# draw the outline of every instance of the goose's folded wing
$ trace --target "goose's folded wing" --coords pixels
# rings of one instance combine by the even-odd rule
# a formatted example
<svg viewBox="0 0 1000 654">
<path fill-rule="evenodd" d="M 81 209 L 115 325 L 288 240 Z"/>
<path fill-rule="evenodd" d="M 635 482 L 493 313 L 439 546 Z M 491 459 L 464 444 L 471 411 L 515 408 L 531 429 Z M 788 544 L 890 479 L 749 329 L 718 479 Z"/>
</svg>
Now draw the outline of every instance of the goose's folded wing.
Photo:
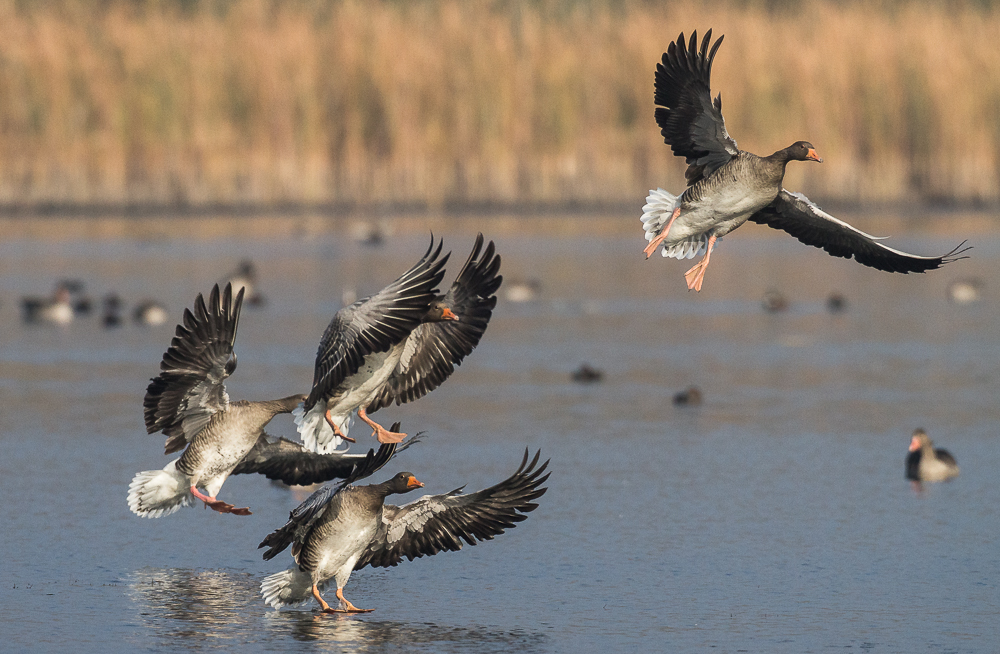
<svg viewBox="0 0 1000 654">
<path fill-rule="evenodd" d="M 664 139 L 675 155 L 684 157 L 688 166 L 686 177 L 689 186 L 709 175 L 738 154 L 737 144 L 728 134 L 722 114 L 721 94 L 712 101 L 710 86 L 711 66 L 724 37 L 721 37 L 709 48 L 713 30 L 708 30 L 699 49 L 697 42 L 697 32 L 693 32 L 687 44 L 682 32 L 676 42 L 671 42 L 656 69 L 654 90 L 655 118 Z"/>
<path fill-rule="evenodd" d="M 417 264 L 377 294 L 359 301 L 338 311 L 326 330 L 320 343 L 316 357 L 313 386 L 305 405 L 307 412 L 319 401 L 328 397 L 344 379 L 358 371 L 366 355 L 386 351 L 407 337 L 420 323 L 436 296 L 436 287 L 441 281 L 449 254 L 440 258 L 442 243 L 435 246 L 433 236 L 429 249 Z"/>
<path fill-rule="evenodd" d="M 230 474 L 261 474 L 270 479 L 293 485 L 305 485 L 327 482 L 336 479 L 344 479 L 343 485 L 368 477 L 386 464 L 396 453 L 405 449 L 418 439 L 414 436 L 402 444 L 382 444 L 377 452 L 371 448 L 366 455 L 341 453 L 322 454 L 309 451 L 300 443 L 281 438 L 274 439 L 264 432 L 251 450 Z M 395 423 L 391 431 L 398 431 L 400 423 Z"/>
<path fill-rule="evenodd" d="M 536 469 L 540 452 L 529 464 L 527 450 L 521 465 L 515 474 L 499 484 L 478 492 L 464 495 L 460 488 L 446 494 L 425 496 L 413 502 L 400 507 L 384 505 L 382 522 L 371 543 L 356 564 L 355 570 L 369 565 L 376 567 L 396 566 L 404 557 L 410 560 L 444 551 L 456 551 L 462 548 L 463 541 L 473 546 L 479 541 L 489 540 L 525 519 L 525 514 L 538 507 L 533 501 L 545 493 L 547 489 L 541 486 L 550 475 L 544 473 L 548 460 Z"/>
<path fill-rule="evenodd" d="M 906 273 L 932 270 L 952 261 L 966 257 L 958 256 L 970 248 L 962 248 L 964 242 L 951 251 L 941 256 L 931 257 L 914 255 L 891 248 L 880 243 L 883 237 L 875 237 L 855 228 L 825 212 L 803 195 L 782 189 L 773 202 L 750 217 L 751 221 L 785 231 L 803 243 L 820 248 L 834 256 L 848 258 L 854 257 L 859 263 L 882 271 Z"/>
<path fill-rule="evenodd" d="M 425 323 L 416 328 L 407 339 L 401 359 L 379 395 L 366 409 L 370 413 L 394 403 L 401 404 L 416 400 L 438 387 L 478 344 L 487 327 L 497 300 L 495 294 L 502 282 L 502 276 L 498 275 L 501 261 L 492 240 L 482 252 L 483 236 L 479 234 L 472 252 L 444 299 L 444 303 L 458 316 L 459 320 Z"/>
<path fill-rule="evenodd" d="M 948 465 L 956 466 L 957 462 L 953 456 L 947 450 L 941 449 L 936 449 L 935 452 L 936 457 L 942 462 Z"/>
<path fill-rule="evenodd" d="M 201 293 L 197 296 L 193 312 L 185 308 L 182 324 L 178 325 L 173 339 L 160 364 L 161 374 L 150 382 L 144 400 L 144 417 L 148 433 L 161 431 L 168 436 L 165 449 L 167 454 L 181 449 L 205 426 L 214 414 L 227 408 L 230 401 L 223 382 L 236 369 L 236 358 L 233 351 L 244 293 L 241 289 L 233 301 L 232 287 L 228 283 L 221 297 L 218 284 L 213 287 L 207 306 Z"/>
<path fill-rule="evenodd" d="M 263 555 L 263 560 L 269 560 L 288 547 L 292 543 L 300 544 L 304 542 L 310 530 L 317 520 L 329 512 L 339 512 L 342 496 L 339 492 L 344 486 L 331 484 L 323 487 L 316 491 L 291 512 L 288 520 L 285 525 L 270 534 L 258 545 L 258 549 L 265 547 L 269 548 Z M 293 550 L 293 555 L 297 554 L 297 546 Z"/>
</svg>

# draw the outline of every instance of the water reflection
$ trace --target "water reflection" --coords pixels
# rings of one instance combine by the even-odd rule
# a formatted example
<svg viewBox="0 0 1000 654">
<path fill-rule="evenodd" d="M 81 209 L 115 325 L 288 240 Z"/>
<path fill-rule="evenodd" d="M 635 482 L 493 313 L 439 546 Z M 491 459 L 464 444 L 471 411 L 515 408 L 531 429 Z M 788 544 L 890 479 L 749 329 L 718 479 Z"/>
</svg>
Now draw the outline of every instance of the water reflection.
<svg viewBox="0 0 1000 654">
<path fill-rule="evenodd" d="M 257 588 L 259 583 L 251 574 L 224 570 L 208 570 L 145 568 L 130 575 L 127 580 L 129 595 L 138 608 L 141 618 L 154 636 L 175 643 L 181 639 L 188 646 L 218 640 L 230 640 L 240 635 L 239 627 L 248 625 L 250 615 L 261 611 L 249 611 L 258 597 Z"/>
<path fill-rule="evenodd" d="M 407 651 L 462 652 L 540 652 L 548 649 L 549 639 L 545 634 L 518 629 L 504 630 L 478 626 L 456 627 L 431 623 L 414 624 L 396 621 L 381 621 L 361 616 L 321 614 L 313 611 L 273 611 L 263 606 L 258 589 L 260 580 L 250 573 L 227 570 L 204 570 L 161 568 L 145 568 L 130 575 L 127 580 L 128 594 L 138 609 L 139 616 L 154 639 L 189 649 L 230 649 L 239 643 L 288 642 L 289 635 L 296 642 L 309 643 L 308 649 L 352 653 L 379 652 L 399 648 Z"/>
<path fill-rule="evenodd" d="M 548 649 L 548 637 L 540 633 L 521 630 L 499 630 L 482 627 L 456 627 L 427 623 L 416 624 L 393 621 L 381 621 L 355 616 L 293 612 L 272 612 L 270 621 L 275 629 L 283 633 L 290 633 L 296 641 L 308 641 L 324 650 L 353 653 L 380 652 L 400 648 L 409 651 L 457 652 L 462 651 L 489 652 L 540 652 Z"/>
</svg>

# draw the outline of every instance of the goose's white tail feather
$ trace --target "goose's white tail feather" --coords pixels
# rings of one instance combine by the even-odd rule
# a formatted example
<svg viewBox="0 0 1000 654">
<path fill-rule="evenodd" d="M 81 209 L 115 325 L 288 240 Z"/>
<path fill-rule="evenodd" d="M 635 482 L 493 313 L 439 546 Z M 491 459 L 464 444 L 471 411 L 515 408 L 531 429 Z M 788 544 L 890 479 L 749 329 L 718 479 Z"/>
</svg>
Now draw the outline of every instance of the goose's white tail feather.
<svg viewBox="0 0 1000 654">
<path fill-rule="evenodd" d="M 343 439 L 335 435 L 333 430 L 325 419 L 326 403 L 321 401 L 306 413 L 302 404 L 298 405 L 292 412 L 293 418 L 303 444 L 309 451 L 325 454 L 337 452 L 340 444 L 344 443 Z M 349 435 L 349 430 L 353 422 L 353 413 L 346 416 L 332 416 L 334 421 L 344 435 Z"/>
<path fill-rule="evenodd" d="M 297 605 L 312 599 L 311 589 L 312 585 L 311 575 L 300 570 L 296 565 L 286 570 L 267 576 L 261 584 L 261 593 L 266 604 L 276 609 L 285 606 Z M 320 584 L 321 591 L 327 584 Z"/>
<path fill-rule="evenodd" d="M 190 484 L 187 476 L 175 469 L 177 458 L 160 470 L 145 471 L 137 473 L 130 484 L 127 499 L 130 510 L 140 517 L 156 518 L 172 514 L 181 508 L 192 504 L 194 499 L 190 492 Z"/>
<path fill-rule="evenodd" d="M 643 209 L 643 215 L 641 219 L 644 227 L 646 241 L 650 242 L 657 237 L 666 225 L 674 211 L 680 204 L 680 199 L 659 187 L 657 190 L 651 190 Z M 670 242 L 670 237 L 664 240 L 661 250 L 662 257 L 681 259 L 689 259 L 707 253 L 708 234 L 697 234 L 679 241 Z M 722 238 L 716 238 L 718 243 Z"/>
</svg>

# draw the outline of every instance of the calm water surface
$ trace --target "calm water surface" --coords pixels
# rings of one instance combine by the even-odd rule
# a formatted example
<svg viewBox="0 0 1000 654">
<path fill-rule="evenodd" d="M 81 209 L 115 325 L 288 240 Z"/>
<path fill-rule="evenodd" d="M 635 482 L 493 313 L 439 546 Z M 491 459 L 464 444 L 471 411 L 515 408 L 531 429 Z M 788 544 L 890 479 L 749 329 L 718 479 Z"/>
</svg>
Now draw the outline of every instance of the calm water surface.
<svg viewBox="0 0 1000 654">
<path fill-rule="evenodd" d="M 512 473 L 526 447 L 552 458 L 550 489 L 528 520 L 490 543 L 352 576 L 346 595 L 372 614 L 349 617 L 265 608 L 257 591 L 262 578 L 291 564 L 287 553 L 264 563 L 256 546 L 303 497 L 259 478 L 232 478 L 220 498 L 254 509 L 247 519 L 192 508 L 156 521 L 130 515 L 124 497 L 133 473 L 164 466 L 163 436 L 144 434 L 141 400 L 183 309 L 247 255 L 257 262 L 267 306 L 244 310 L 237 345 L 240 366 L 227 385 L 232 398 L 265 399 L 308 390 L 317 341 L 346 289 L 363 296 L 382 287 L 423 254 L 428 228 L 417 220 L 378 249 L 357 245 L 344 225 L 267 238 L 255 229 L 205 237 L 201 222 L 188 221 L 178 228 L 67 239 L 20 236 L 0 241 L 0 469 L 3 560 L 0 594 L 4 651 L 105 651 L 109 645 L 133 651 L 534 652 L 672 651 L 769 652 L 985 652 L 1000 649 L 1000 518 L 996 472 L 1000 464 L 1000 238 L 974 234 L 973 258 L 924 276 L 881 274 L 749 226 L 718 248 L 701 295 L 685 292 L 682 275 L 689 262 L 643 260 L 638 232 L 592 229 L 587 219 L 544 230 L 492 219 L 439 221 L 434 230 L 454 252 L 448 284 L 471 247 L 477 225 L 498 243 L 506 281 L 541 279 L 541 296 L 530 303 L 500 302 L 482 344 L 444 387 L 415 404 L 383 410 L 378 417 L 428 435 L 375 480 L 407 468 L 427 484 L 428 492 L 483 488 Z M 63 329 L 21 325 L 17 297 L 48 292 L 56 278 L 81 277 L 95 297 L 114 290 L 128 303 L 155 297 L 169 306 L 171 325 L 105 331 L 92 316 Z M 921 425 L 963 468 L 957 481 L 916 490 L 902 477 L 910 432 Z M 971 275 L 986 283 L 982 302 L 959 307 L 946 302 L 947 283 Z M 928 254 L 947 250 L 961 238 L 916 231 L 893 244 Z M 675 409 L 669 398 L 692 382 L 702 388 L 706 401 L 698 408 Z M 584 360 L 606 372 L 603 384 L 571 384 L 568 374 Z M 764 314 L 759 299 L 770 286 L 791 298 L 789 312 Z M 849 310 L 833 317 L 822 302 L 835 289 L 848 296 Z M 282 415 L 271 424 L 271 432 L 292 436 L 292 419 Z"/>
</svg>

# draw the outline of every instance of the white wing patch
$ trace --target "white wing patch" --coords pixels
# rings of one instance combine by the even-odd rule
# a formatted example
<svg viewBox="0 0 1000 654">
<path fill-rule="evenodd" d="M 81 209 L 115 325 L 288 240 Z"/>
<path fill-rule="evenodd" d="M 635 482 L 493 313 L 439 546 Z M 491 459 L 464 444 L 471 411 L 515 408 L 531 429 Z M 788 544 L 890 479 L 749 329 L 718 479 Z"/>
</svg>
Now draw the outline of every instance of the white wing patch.
<svg viewBox="0 0 1000 654">
<path fill-rule="evenodd" d="M 405 509 L 412 506 L 403 519 L 397 519 L 390 523 L 387 535 L 387 543 L 394 544 L 405 536 L 407 531 L 419 532 L 428 521 L 444 508 L 439 504 L 431 504 L 434 496 L 428 495 L 420 498 L 412 503 L 401 508 Z"/>
</svg>

